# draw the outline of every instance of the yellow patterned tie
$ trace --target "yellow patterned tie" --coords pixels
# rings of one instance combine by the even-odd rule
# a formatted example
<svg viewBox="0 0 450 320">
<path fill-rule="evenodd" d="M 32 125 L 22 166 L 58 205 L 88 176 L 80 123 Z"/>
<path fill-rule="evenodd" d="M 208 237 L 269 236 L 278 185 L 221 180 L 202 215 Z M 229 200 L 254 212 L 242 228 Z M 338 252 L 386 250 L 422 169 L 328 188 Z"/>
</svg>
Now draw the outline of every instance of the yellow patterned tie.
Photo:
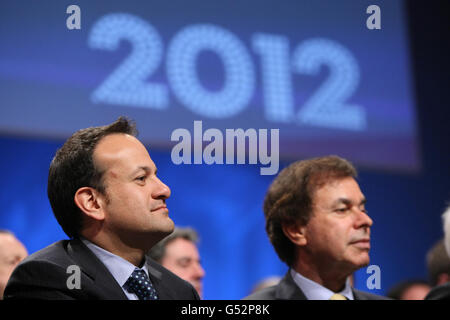
<svg viewBox="0 0 450 320">
<path fill-rule="evenodd" d="M 348 300 L 344 295 L 340 294 L 333 294 L 329 300 Z"/>
</svg>

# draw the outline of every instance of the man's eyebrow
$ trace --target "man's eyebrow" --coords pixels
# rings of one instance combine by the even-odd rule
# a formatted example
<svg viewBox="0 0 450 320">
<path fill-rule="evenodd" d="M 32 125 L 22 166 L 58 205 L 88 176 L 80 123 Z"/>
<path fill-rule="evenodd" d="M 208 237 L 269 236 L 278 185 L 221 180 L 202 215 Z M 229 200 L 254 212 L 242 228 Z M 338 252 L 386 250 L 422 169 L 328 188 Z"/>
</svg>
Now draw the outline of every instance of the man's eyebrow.
<svg viewBox="0 0 450 320">
<path fill-rule="evenodd" d="M 146 166 L 139 166 L 137 169 L 132 172 L 131 176 L 133 176 L 140 172 L 141 171 L 145 171 L 146 174 L 148 174 L 152 171 L 150 167 Z"/>
<path fill-rule="evenodd" d="M 345 198 L 338 198 L 334 203 L 334 205 L 343 204 L 347 205 L 351 205 L 352 203 L 353 202 L 349 199 Z M 366 204 L 367 200 L 365 197 L 363 198 L 362 198 L 359 204 L 360 205 L 362 205 Z"/>
</svg>

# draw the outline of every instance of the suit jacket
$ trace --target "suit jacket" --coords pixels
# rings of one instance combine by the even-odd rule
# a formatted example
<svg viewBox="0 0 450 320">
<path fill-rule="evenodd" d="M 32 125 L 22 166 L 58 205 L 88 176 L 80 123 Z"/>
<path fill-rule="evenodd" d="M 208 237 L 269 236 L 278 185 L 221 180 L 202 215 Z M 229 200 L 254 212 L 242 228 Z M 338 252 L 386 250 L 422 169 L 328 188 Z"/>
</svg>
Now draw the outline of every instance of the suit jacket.
<svg viewBox="0 0 450 320">
<path fill-rule="evenodd" d="M 252 294 L 243 299 L 245 300 L 308 300 L 303 292 L 294 281 L 291 275 L 289 270 L 279 284 L 274 286 L 263 289 Z M 355 300 L 386 300 L 387 298 L 377 295 L 364 292 L 353 288 L 352 289 Z"/>
<path fill-rule="evenodd" d="M 450 300 L 450 283 L 447 283 L 440 285 L 433 288 L 432 289 L 425 298 L 425 300 Z"/>
<path fill-rule="evenodd" d="M 5 290 L 4 299 L 81 299 L 124 300 L 128 299 L 120 286 L 106 267 L 84 244 L 80 239 L 59 241 L 29 256 L 16 267 L 9 280 Z M 199 296 L 194 288 L 188 283 L 152 260 L 147 259 L 147 266 L 150 278 L 161 300 L 198 300 Z M 67 269 L 71 264 L 79 267 L 81 271 L 80 289 L 68 289 L 67 281 L 74 271 L 67 273 Z"/>
</svg>

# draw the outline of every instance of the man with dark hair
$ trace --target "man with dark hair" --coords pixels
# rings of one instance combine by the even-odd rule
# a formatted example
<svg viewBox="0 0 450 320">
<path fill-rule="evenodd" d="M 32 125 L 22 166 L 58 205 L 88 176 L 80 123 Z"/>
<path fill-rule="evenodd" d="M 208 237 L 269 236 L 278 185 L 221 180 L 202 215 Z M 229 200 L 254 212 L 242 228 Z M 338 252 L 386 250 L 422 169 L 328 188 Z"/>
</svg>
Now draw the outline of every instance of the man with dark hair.
<svg viewBox="0 0 450 320">
<path fill-rule="evenodd" d="M 48 196 L 56 219 L 71 240 L 59 241 L 29 256 L 14 271 L 5 290 L 5 298 L 60 299 L 117 299 L 144 300 L 167 299 L 200 299 L 192 286 L 155 262 L 145 259 L 145 254 L 155 244 L 174 230 L 174 223 L 169 217 L 165 201 L 170 195 L 170 189 L 156 176 L 157 170 L 145 147 L 135 138 L 136 132 L 134 123 L 122 117 L 110 125 L 83 129 L 73 134 L 57 152 L 50 166 L 48 182 Z"/>
<path fill-rule="evenodd" d="M 357 174 L 355 169 L 348 161 L 336 156 L 328 156 L 295 162 L 280 172 L 269 188 L 264 203 L 264 211 L 268 236 L 280 259 L 288 265 L 290 269 L 278 285 L 261 290 L 247 297 L 249 299 L 349 300 L 383 299 L 381 297 L 354 289 L 350 285 L 349 276 L 358 269 L 369 264 L 370 228 L 373 223 L 365 208 L 366 200 L 355 179 Z"/>
<path fill-rule="evenodd" d="M 203 287 L 202 282 L 205 272 L 202 267 L 199 253 L 197 247 L 198 241 L 198 234 L 193 228 L 185 228 L 175 227 L 175 231 L 162 240 L 149 251 L 147 256 L 156 261 L 166 268 L 185 280 L 192 284 L 201 298 L 203 295 Z"/>
</svg>

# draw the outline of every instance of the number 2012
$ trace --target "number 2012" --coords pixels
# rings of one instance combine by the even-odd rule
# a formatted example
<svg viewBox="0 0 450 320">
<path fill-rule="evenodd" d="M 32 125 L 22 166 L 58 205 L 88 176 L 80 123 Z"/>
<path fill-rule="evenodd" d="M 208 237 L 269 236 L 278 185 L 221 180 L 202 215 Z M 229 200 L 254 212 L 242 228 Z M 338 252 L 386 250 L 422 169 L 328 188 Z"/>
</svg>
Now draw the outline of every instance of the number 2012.
<svg viewBox="0 0 450 320">
<path fill-rule="evenodd" d="M 315 38 L 304 41 L 295 48 L 291 56 L 289 50 L 289 41 L 286 36 L 263 33 L 255 33 L 251 39 L 251 48 L 260 58 L 261 66 L 263 99 L 265 118 L 273 122 L 301 124 L 351 130 L 363 130 L 367 127 L 365 110 L 360 105 L 351 105 L 346 102 L 355 91 L 360 80 L 360 75 L 358 63 L 350 51 L 336 41 L 323 38 Z M 174 95 L 182 105 L 199 115 L 212 118 L 225 118 L 235 116 L 247 106 L 254 93 L 256 80 L 255 69 L 251 56 L 243 43 L 231 32 L 221 27 L 210 24 L 194 24 L 183 28 L 173 37 L 168 46 L 166 58 L 166 70 L 167 80 Z M 118 49 L 121 40 L 128 40 L 132 46 L 132 51 L 126 58 L 95 90 L 92 95 L 92 102 L 132 106 L 161 110 L 169 108 L 169 93 L 167 84 L 146 81 L 163 63 L 164 46 L 158 31 L 148 22 L 134 15 L 122 13 L 104 15 L 93 25 L 88 38 L 89 48 L 114 51 Z M 205 50 L 213 51 L 221 60 L 224 68 L 224 83 L 221 89 L 216 91 L 209 90 L 201 84 L 197 71 L 197 59 L 200 53 Z M 313 76 L 318 74 L 322 66 L 327 66 L 331 72 L 327 78 L 302 106 L 295 108 L 291 72 Z"/>
</svg>

